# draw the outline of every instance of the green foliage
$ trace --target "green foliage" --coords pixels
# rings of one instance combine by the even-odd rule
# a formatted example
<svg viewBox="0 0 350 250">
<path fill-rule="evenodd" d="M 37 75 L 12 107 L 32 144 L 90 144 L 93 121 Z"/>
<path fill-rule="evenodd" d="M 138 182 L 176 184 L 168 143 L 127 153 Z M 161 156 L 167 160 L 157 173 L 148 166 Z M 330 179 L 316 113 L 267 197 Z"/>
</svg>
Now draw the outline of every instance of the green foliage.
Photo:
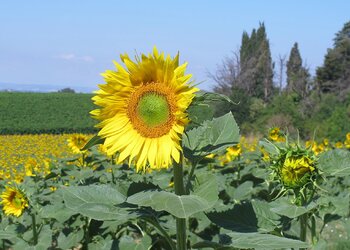
<svg viewBox="0 0 350 250">
<path fill-rule="evenodd" d="M 198 178 L 204 181 L 195 187 L 193 194 L 189 195 L 185 195 L 179 196 L 169 192 L 161 191 L 151 191 L 141 192 L 133 195 L 128 198 L 127 202 L 133 204 L 141 206 L 148 206 L 152 207 L 155 211 L 166 211 L 175 216 L 179 218 L 188 218 L 194 214 L 200 212 L 210 209 L 214 205 L 218 198 L 218 194 L 217 183 L 215 176 L 210 174 L 206 174 L 203 176 L 199 176 Z"/>
<path fill-rule="evenodd" d="M 344 177 L 346 177 L 350 175 L 350 152 L 345 150 L 335 149 L 337 150 L 333 150 L 326 152 L 320 157 L 319 162 L 319 166 L 321 170 L 331 176 Z"/>
<path fill-rule="evenodd" d="M 215 153 L 239 142 L 239 129 L 231 112 L 227 114 L 209 121 L 204 121 L 202 125 L 198 127 L 194 128 L 186 133 L 183 139 L 184 151 L 184 155 L 188 158 L 193 160 L 197 160 L 211 153 Z"/>
<path fill-rule="evenodd" d="M 323 66 L 317 68 L 316 72 L 318 85 L 322 92 L 327 92 L 340 93 L 345 90 L 349 87 L 350 71 L 350 43 L 349 26 L 349 22 L 346 22 L 342 30 L 337 33 L 334 41 L 334 47 L 328 50 L 325 56 Z"/>
<path fill-rule="evenodd" d="M 302 60 L 298 47 L 298 43 L 295 43 L 292 48 L 290 54 L 289 59 L 287 63 L 287 84 L 286 88 L 288 92 L 296 93 L 301 97 L 305 98 L 309 91 L 309 88 L 308 83 L 309 79 L 308 79 L 310 75 L 308 71 L 302 64 Z"/>
<path fill-rule="evenodd" d="M 91 101 L 92 95 L 88 94 L 53 93 L 22 93 L 0 92 L 0 134 L 17 134 L 56 133 L 70 133 L 74 132 L 89 133 L 95 132 L 93 126 L 97 123 L 90 117 L 89 113 L 94 107 Z"/>
</svg>

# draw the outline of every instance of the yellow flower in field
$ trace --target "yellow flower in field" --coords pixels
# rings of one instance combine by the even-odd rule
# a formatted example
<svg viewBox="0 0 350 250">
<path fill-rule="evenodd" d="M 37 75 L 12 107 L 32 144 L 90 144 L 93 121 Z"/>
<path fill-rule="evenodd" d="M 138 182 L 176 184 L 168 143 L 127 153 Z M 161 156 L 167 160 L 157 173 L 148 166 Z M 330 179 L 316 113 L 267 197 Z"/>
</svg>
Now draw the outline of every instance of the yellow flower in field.
<svg viewBox="0 0 350 250">
<path fill-rule="evenodd" d="M 350 133 L 347 133 L 346 136 L 346 140 L 344 142 L 344 146 L 349 149 L 350 149 Z"/>
<path fill-rule="evenodd" d="M 270 161 L 270 156 L 269 154 L 264 147 L 260 147 L 260 150 L 262 154 L 262 157 L 263 161 L 267 162 Z"/>
<path fill-rule="evenodd" d="M 192 86 L 190 81 L 191 75 L 185 75 L 186 63 L 179 66 L 179 55 L 172 59 L 169 55 L 165 57 L 163 53 L 159 54 L 155 47 L 152 54 L 146 55 L 142 54 L 141 58 L 137 57 L 135 62 L 130 59 L 128 55 L 122 55 L 121 58 L 127 69 L 115 62 L 116 71 L 106 71 L 103 75 L 107 84 L 99 85 L 100 89 L 92 99 L 96 105 L 102 107 L 91 112 L 92 116 L 101 121 L 96 127 L 102 128 L 97 135 L 105 139 L 104 145 L 109 156 L 119 151 L 118 164 L 129 158 L 129 164 L 135 161 L 137 170 L 145 170 L 147 165 L 153 169 L 166 168 L 174 161 L 179 162 L 182 149 L 180 145 L 181 136 L 184 132 L 184 128 L 189 122 L 186 111 L 195 95 L 194 94 L 198 89 Z"/>
<path fill-rule="evenodd" d="M 271 129 L 270 129 L 269 133 L 269 137 L 272 141 L 279 142 L 285 142 L 286 139 L 285 138 L 282 132 L 281 130 L 280 132 L 280 128 L 276 127 L 275 127 Z"/>
<path fill-rule="evenodd" d="M 79 153 L 84 152 L 80 150 L 85 146 L 88 141 L 88 137 L 86 135 L 80 134 L 74 134 L 66 141 L 68 141 L 68 145 L 72 150 L 75 153 Z"/>
<path fill-rule="evenodd" d="M 232 160 L 238 157 L 242 154 L 242 150 L 240 144 L 238 144 L 227 148 L 226 151 L 227 151 L 226 153 L 230 159 L 231 160 Z"/>
<path fill-rule="evenodd" d="M 335 144 L 335 148 L 343 148 L 343 143 L 339 141 L 336 143 Z"/>
<path fill-rule="evenodd" d="M 301 155 L 303 156 L 291 156 L 286 158 L 281 168 L 281 172 L 280 173 L 282 180 L 282 181 L 286 186 L 293 187 L 299 187 L 303 185 L 308 180 L 306 179 L 308 175 L 309 174 L 315 170 L 312 160 L 306 156 Z"/>
<path fill-rule="evenodd" d="M 346 134 L 346 140 L 349 141 L 350 141 L 350 132 Z"/>
<path fill-rule="evenodd" d="M 25 208 L 29 206 L 28 201 L 22 191 L 17 188 L 13 187 L 6 187 L 6 189 L 0 196 L 2 200 L 1 203 L 3 207 L 3 209 L 6 215 L 13 215 L 17 217 L 21 216 Z"/>
<path fill-rule="evenodd" d="M 276 127 L 275 127 L 271 129 L 270 128 L 269 134 L 269 138 L 273 141 L 277 141 L 280 134 L 280 128 Z"/>
</svg>

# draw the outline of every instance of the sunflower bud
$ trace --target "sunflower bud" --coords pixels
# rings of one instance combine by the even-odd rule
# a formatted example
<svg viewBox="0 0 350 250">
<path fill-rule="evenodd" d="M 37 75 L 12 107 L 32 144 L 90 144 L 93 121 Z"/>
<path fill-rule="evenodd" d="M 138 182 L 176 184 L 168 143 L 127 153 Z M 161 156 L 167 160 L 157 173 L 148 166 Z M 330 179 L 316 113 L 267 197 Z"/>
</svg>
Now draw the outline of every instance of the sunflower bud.
<svg viewBox="0 0 350 250">
<path fill-rule="evenodd" d="M 313 171 L 315 171 L 314 162 L 313 160 L 312 160 L 308 157 L 304 155 L 299 155 L 301 156 L 290 156 L 285 158 L 283 165 L 281 165 L 280 174 L 281 180 L 283 184 L 287 187 L 296 188 L 304 186 L 308 181 Z"/>
</svg>

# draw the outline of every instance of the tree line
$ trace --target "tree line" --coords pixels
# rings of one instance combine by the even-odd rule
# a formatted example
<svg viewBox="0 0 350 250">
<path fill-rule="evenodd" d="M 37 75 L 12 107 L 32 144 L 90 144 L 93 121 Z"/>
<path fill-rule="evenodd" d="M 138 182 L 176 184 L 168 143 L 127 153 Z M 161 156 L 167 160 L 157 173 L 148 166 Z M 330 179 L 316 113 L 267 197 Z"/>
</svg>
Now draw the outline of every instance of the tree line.
<svg viewBox="0 0 350 250">
<path fill-rule="evenodd" d="M 243 32 L 240 48 L 224 60 L 215 73 L 209 75 L 216 83 L 214 91 L 220 93 L 228 94 L 237 105 L 230 107 L 222 107 L 218 108 L 224 112 L 229 109 L 236 114 L 236 119 L 248 130 L 254 130 L 254 126 L 248 124 L 255 122 L 266 122 L 270 125 L 284 126 L 288 129 L 294 130 L 298 127 L 305 136 L 311 133 L 312 128 L 307 128 L 305 121 L 315 118 L 320 110 L 320 106 L 328 104 L 343 108 L 345 120 L 350 120 L 350 20 L 335 35 L 333 47 L 329 49 L 324 57 L 323 65 L 317 67 L 315 77 L 311 76 L 308 66 L 303 62 L 298 43 L 294 42 L 288 57 L 280 55 L 276 63 L 272 60 L 269 41 L 264 23 L 260 23 L 258 28 L 252 30 L 250 34 Z M 321 126 L 315 122 L 316 129 L 321 130 L 320 134 L 327 136 L 335 136 L 327 126 Z M 280 108 L 291 102 L 295 107 L 294 111 L 287 105 L 286 110 Z M 333 115 L 330 110 L 322 117 L 327 119 Z M 339 132 L 336 136 L 341 137 L 343 132 Z M 283 83 L 286 71 L 286 84 Z M 272 113 L 265 109 L 272 109 Z M 261 115 L 258 111 L 264 111 Z M 321 117 L 318 123 L 322 122 Z M 280 107 L 276 108 L 277 103 Z"/>
</svg>

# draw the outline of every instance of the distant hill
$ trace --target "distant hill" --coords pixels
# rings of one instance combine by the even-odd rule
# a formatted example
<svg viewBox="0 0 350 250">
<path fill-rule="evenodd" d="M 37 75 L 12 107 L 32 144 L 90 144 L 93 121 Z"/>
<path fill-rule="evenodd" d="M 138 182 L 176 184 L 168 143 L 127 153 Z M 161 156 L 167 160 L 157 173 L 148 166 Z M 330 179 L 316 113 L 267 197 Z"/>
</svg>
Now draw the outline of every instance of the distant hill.
<svg viewBox="0 0 350 250">
<path fill-rule="evenodd" d="M 92 94 L 53 93 L 31 93 L 9 92 L 0 92 L 0 134 L 27 134 L 50 133 L 69 133 L 74 132 L 91 133 L 95 132 L 94 125 L 98 122 L 90 117 L 89 112 L 96 108 L 91 100 Z"/>
<path fill-rule="evenodd" d="M 84 93 L 91 93 L 98 88 L 94 88 L 82 86 L 77 86 L 59 85 L 55 85 L 35 84 L 24 84 L 10 83 L 0 82 L 0 91 L 13 92 L 56 92 L 61 89 L 67 88 L 69 87 L 73 89 L 77 92 Z"/>
</svg>

